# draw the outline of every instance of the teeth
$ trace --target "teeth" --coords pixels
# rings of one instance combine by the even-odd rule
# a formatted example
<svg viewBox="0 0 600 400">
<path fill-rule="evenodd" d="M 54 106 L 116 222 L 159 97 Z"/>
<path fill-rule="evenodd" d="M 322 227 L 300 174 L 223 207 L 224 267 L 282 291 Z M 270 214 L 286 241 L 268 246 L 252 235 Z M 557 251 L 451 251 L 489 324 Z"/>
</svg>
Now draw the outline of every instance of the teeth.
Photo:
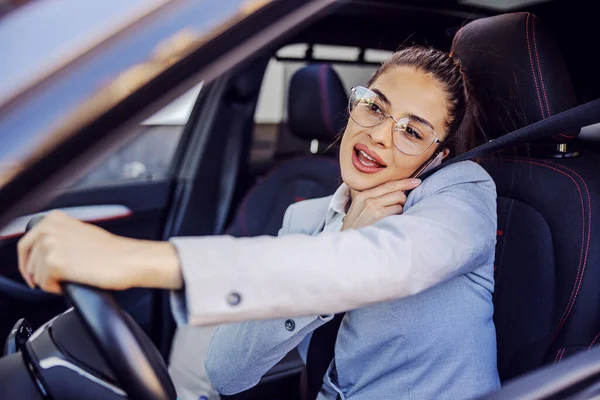
<svg viewBox="0 0 600 400">
<path fill-rule="evenodd" d="M 367 164 L 364 160 L 360 159 L 359 158 L 359 162 L 364 165 L 368 167 L 372 167 L 372 165 L 371 164 Z"/>
<path fill-rule="evenodd" d="M 369 160 L 377 163 L 377 161 L 373 158 L 368 155 L 363 151 L 360 151 L 359 149 L 359 151 L 363 156 Z"/>
</svg>

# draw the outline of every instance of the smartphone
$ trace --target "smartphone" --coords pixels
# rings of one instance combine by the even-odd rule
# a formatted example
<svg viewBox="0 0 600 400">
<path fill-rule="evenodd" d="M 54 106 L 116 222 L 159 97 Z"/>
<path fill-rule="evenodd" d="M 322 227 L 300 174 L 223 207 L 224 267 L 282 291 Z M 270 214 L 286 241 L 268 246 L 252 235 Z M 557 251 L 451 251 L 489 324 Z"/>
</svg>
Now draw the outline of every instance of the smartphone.
<svg viewBox="0 0 600 400">
<path fill-rule="evenodd" d="M 412 179 L 417 178 L 424 173 L 435 167 L 439 166 L 442 162 L 443 158 L 443 151 L 437 151 L 424 163 L 409 177 Z"/>
</svg>

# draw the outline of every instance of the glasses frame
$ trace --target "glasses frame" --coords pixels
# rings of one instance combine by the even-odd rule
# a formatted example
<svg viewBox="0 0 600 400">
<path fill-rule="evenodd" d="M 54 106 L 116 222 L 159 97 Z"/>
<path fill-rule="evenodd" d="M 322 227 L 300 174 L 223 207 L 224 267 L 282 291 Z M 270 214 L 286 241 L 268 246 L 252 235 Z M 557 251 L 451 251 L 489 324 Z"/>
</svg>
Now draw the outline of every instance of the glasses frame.
<svg viewBox="0 0 600 400">
<path fill-rule="evenodd" d="M 365 128 L 372 128 L 380 124 L 388 118 L 395 122 L 392 128 L 392 141 L 397 149 L 404 154 L 411 156 L 418 156 L 426 152 L 433 144 L 444 145 L 443 141 L 439 139 L 435 131 L 427 126 L 427 129 L 433 134 L 433 140 L 424 150 L 416 154 L 411 154 L 406 152 L 399 148 L 395 141 L 393 132 L 399 130 L 405 130 L 402 126 L 403 122 L 405 124 L 412 119 L 408 117 L 397 119 L 388 113 L 384 102 L 380 101 L 382 108 L 382 118 L 376 123 L 372 125 L 364 125 L 356 121 L 352 116 L 352 98 L 356 96 L 356 90 L 359 89 L 369 92 L 377 98 L 381 99 L 379 95 L 367 88 L 362 86 L 351 87 L 351 94 L 348 105 L 348 112 L 351 119 L 358 125 Z"/>
</svg>

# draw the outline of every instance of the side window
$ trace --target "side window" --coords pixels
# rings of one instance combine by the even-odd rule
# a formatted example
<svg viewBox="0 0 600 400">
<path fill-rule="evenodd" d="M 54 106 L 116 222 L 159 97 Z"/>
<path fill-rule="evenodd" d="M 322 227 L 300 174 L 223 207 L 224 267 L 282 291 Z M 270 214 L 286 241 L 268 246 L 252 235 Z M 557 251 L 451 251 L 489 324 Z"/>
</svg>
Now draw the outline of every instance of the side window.
<svg viewBox="0 0 600 400">
<path fill-rule="evenodd" d="M 290 101 L 295 101 L 288 96 L 290 81 L 295 72 L 307 65 L 305 58 L 309 46 L 305 44 L 292 44 L 279 49 L 274 57 L 269 62 L 262 85 L 256 109 L 254 131 L 250 159 L 250 168 L 253 173 L 259 175 L 265 172 L 278 159 L 313 151 L 310 144 L 296 138 L 287 127 L 287 108 Z M 352 87 L 366 84 L 380 62 L 388 58 L 392 52 L 370 49 L 365 50 L 364 59 L 367 63 L 357 62 L 361 49 L 354 47 L 319 45 L 312 45 L 313 62 L 318 63 L 322 61 L 331 65 L 340 77 L 349 96 Z"/>
<path fill-rule="evenodd" d="M 202 86 L 199 84 L 136 127 L 135 138 L 114 153 L 95 169 L 76 183 L 70 189 L 105 186 L 134 181 L 152 181 L 168 179 L 174 155 L 191 112 Z"/>
</svg>

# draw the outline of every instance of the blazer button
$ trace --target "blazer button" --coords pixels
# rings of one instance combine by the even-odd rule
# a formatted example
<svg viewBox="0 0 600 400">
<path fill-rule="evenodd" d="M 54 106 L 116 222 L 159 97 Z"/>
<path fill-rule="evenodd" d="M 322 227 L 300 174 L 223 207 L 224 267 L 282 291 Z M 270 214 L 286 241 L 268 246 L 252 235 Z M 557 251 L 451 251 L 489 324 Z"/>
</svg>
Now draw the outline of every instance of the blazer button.
<svg viewBox="0 0 600 400">
<path fill-rule="evenodd" d="M 232 306 L 236 306 L 240 304 L 241 300 L 241 296 L 239 293 L 235 292 L 232 292 L 228 294 L 226 298 L 227 303 Z"/>
<path fill-rule="evenodd" d="M 292 331 L 295 329 L 295 322 L 293 320 L 289 319 L 285 321 L 285 328 L 289 331 L 291 332 Z"/>
</svg>

